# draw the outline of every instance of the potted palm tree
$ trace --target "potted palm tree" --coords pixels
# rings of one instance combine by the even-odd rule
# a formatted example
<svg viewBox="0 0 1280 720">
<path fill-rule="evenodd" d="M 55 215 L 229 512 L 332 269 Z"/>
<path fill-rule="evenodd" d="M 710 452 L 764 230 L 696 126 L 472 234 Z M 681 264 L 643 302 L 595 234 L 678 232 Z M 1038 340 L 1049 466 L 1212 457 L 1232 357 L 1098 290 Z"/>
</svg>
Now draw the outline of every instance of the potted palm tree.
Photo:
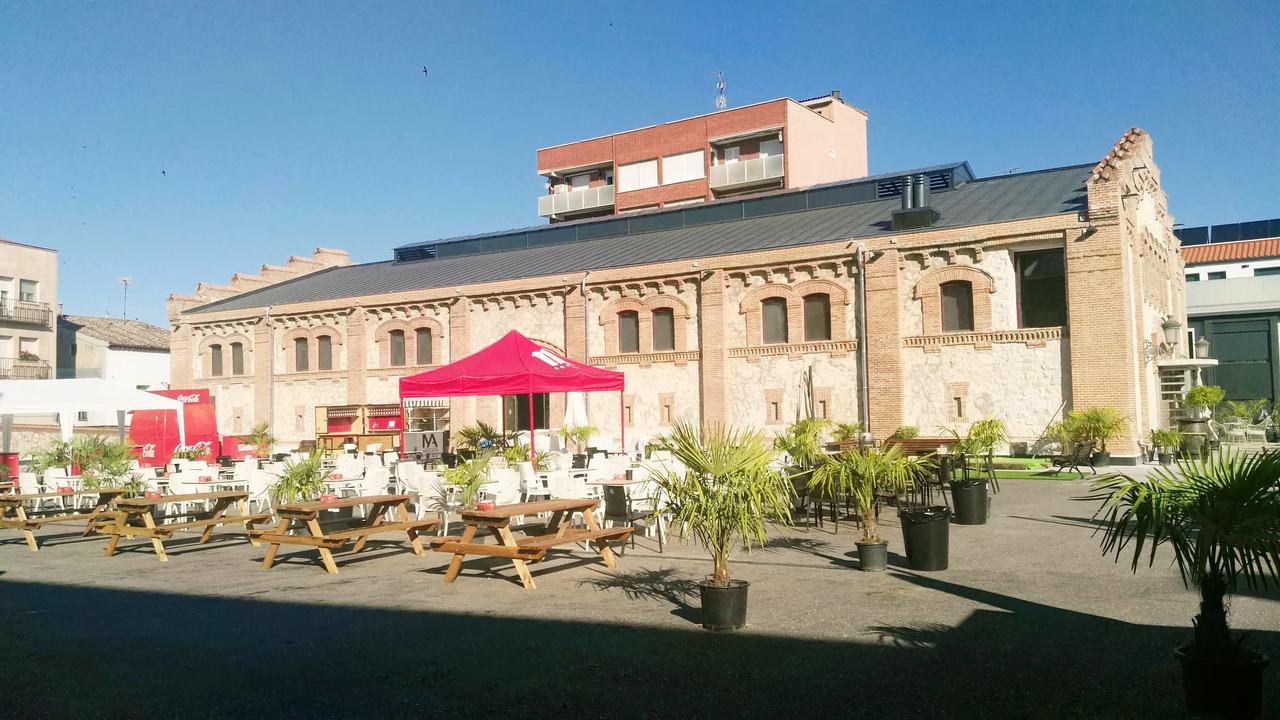
<svg viewBox="0 0 1280 720">
<path fill-rule="evenodd" d="M 271 433 L 269 423 L 263 421 L 252 426 L 249 434 L 246 438 L 251 445 L 255 447 L 255 453 L 257 458 L 261 459 L 269 457 L 271 446 L 274 444 L 275 440 Z"/>
<path fill-rule="evenodd" d="M 98 441 L 91 455 L 82 461 L 81 470 L 84 489 L 89 490 L 109 488 L 124 488 L 130 496 L 141 495 L 147 489 L 144 481 L 132 476 L 131 472 L 135 458 L 132 446 L 124 441 L 94 438 Z"/>
<path fill-rule="evenodd" d="M 801 418 L 792 423 L 774 438 L 773 447 L 787 456 L 787 476 L 793 487 L 794 492 L 792 496 L 795 502 L 792 512 L 800 512 L 804 505 L 804 498 L 808 495 L 810 481 L 814 469 L 825 457 L 822 447 L 821 437 L 829 422 L 823 419 L 811 418 Z"/>
<path fill-rule="evenodd" d="M 1156 450 L 1157 457 L 1160 464 L 1166 466 L 1171 465 L 1173 455 L 1182 444 L 1183 436 L 1180 431 L 1173 429 L 1156 429 L 1151 432 L 1152 444 Z"/>
<path fill-rule="evenodd" d="M 1227 621 L 1227 598 L 1243 584 L 1248 589 L 1264 588 L 1280 579 L 1280 494 L 1275 485 L 1280 473 L 1280 452 L 1266 452 L 1253 455 L 1221 453 L 1179 462 L 1172 468 L 1158 467 L 1147 478 L 1133 479 L 1117 473 L 1094 480 L 1095 499 L 1101 503 L 1094 517 L 1103 520 L 1101 546 L 1105 555 L 1114 553 L 1117 563 L 1131 547 L 1131 568 L 1135 574 L 1143 558 L 1152 566 L 1159 546 L 1170 545 L 1185 586 L 1199 590 L 1200 611 L 1193 621 L 1193 638 L 1174 652 L 1181 666 L 1187 705 L 1191 711 L 1224 714 L 1234 717 L 1257 717 L 1260 711 L 1264 669 L 1269 661 L 1265 655 L 1242 647 L 1242 638 L 1232 638 Z"/>
<path fill-rule="evenodd" d="M 680 420 L 661 443 L 683 467 L 677 469 L 664 464 L 649 469 L 660 490 L 659 512 L 669 513 L 682 537 L 688 533 L 712 555 L 713 571 L 700 585 L 703 627 L 712 630 L 734 630 L 745 626 L 749 582 L 730 577 L 729 554 L 739 543 L 747 549 L 765 544 L 767 520 L 789 522 L 791 485 L 771 466 L 776 454 L 760 432 L 716 425 L 702 431 Z"/>
<path fill-rule="evenodd" d="M 597 429 L 588 425 L 582 426 L 567 426 L 561 429 L 559 434 L 567 446 L 571 444 L 575 447 L 576 452 L 572 455 L 572 468 L 586 468 L 589 459 L 587 454 L 586 445 L 590 438 L 597 433 Z"/>
<path fill-rule="evenodd" d="M 457 491 L 462 508 L 475 509 L 479 503 L 482 486 L 488 479 L 489 462 L 492 454 L 488 452 L 482 452 L 475 457 L 446 470 L 444 474 L 445 483 Z"/>
<path fill-rule="evenodd" d="M 1110 464 L 1110 454 L 1107 448 L 1107 441 L 1117 439 L 1125 428 L 1126 420 L 1119 412 L 1112 408 L 1101 407 L 1078 410 L 1073 410 L 1069 415 L 1074 417 L 1086 441 L 1094 441 L 1096 449 L 1092 459 L 1094 465 L 1105 466 Z"/>
<path fill-rule="evenodd" d="M 955 507 L 954 520 L 957 524 L 970 525 L 986 524 L 988 517 L 990 484 L 988 479 L 979 475 L 970 475 L 967 470 L 963 476 L 952 474 L 948 479 Z M 992 455 L 996 446 L 1008 441 L 1007 426 L 999 418 L 987 418 L 972 423 L 965 437 L 961 438 L 954 429 L 945 430 L 955 438 L 953 453 L 966 458 L 978 458 L 988 462 L 994 462 Z"/>
<path fill-rule="evenodd" d="M 303 458 L 286 462 L 281 475 L 270 491 L 273 503 L 286 503 L 318 499 L 324 493 L 325 487 L 324 481 L 330 473 L 322 468 L 322 455 L 316 451 Z"/>
<path fill-rule="evenodd" d="M 887 566 L 887 542 L 879 536 L 875 509 L 878 495 L 883 492 L 892 492 L 901 496 L 910 490 L 928 471 L 924 458 L 904 455 L 899 446 L 893 445 L 882 448 L 849 448 L 824 463 L 814 471 L 811 486 L 837 497 L 840 493 L 851 498 L 862 521 L 862 539 L 856 542 L 861 571 L 883 571 Z"/>
</svg>

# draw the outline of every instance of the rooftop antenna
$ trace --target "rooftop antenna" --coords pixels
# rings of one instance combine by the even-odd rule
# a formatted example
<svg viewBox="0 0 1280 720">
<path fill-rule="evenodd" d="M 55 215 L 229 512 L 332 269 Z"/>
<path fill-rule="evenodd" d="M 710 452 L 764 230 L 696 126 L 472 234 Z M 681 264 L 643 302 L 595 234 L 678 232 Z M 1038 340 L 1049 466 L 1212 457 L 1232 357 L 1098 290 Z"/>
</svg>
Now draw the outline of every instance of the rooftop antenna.
<svg viewBox="0 0 1280 720">
<path fill-rule="evenodd" d="M 715 107 L 719 110 L 724 110 L 727 106 L 727 102 L 724 94 L 726 86 L 724 78 L 724 72 L 718 70 L 709 74 L 708 77 L 716 79 L 717 96 L 715 102 Z"/>
<path fill-rule="evenodd" d="M 123 297 L 122 318 L 127 318 L 127 296 L 128 288 L 132 281 L 132 278 L 126 276 L 117 278 L 123 287 Z"/>
</svg>

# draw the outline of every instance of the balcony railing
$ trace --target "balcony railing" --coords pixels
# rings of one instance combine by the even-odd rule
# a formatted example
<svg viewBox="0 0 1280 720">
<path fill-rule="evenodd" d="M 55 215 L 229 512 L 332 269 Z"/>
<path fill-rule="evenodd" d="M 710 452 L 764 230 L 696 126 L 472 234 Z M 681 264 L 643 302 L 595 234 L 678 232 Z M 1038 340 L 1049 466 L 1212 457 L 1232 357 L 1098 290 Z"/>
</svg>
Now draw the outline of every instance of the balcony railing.
<svg viewBox="0 0 1280 720">
<path fill-rule="evenodd" d="M 49 304 L 42 302 L 22 301 L 6 298 L 0 301 L 0 324 L 12 325 L 16 324 L 38 326 L 46 328 L 52 328 L 52 311 Z"/>
<path fill-rule="evenodd" d="M 768 182 L 784 177 L 784 155 L 770 155 L 737 162 L 717 165 L 710 167 L 710 188 L 715 189 L 724 189 Z"/>
<path fill-rule="evenodd" d="M 0 379 L 35 379 L 42 380 L 51 378 L 51 367 L 48 362 L 41 360 L 26 360 L 15 358 L 0 358 Z"/>
<path fill-rule="evenodd" d="M 615 202 L 615 189 L 613 185 L 605 185 L 597 187 L 573 191 L 545 195 L 538 198 L 538 214 L 543 217 L 549 217 L 613 206 Z"/>
</svg>

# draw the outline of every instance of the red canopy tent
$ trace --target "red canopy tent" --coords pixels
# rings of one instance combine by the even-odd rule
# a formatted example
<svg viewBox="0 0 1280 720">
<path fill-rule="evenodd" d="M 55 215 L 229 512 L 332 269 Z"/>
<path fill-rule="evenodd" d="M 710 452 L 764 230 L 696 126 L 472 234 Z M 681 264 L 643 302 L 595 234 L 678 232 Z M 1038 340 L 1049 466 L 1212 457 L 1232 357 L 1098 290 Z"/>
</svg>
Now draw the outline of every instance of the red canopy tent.
<svg viewBox="0 0 1280 720">
<path fill-rule="evenodd" d="M 624 373 L 594 367 L 565 358 L 537 344 L 514 329 L 491 345 L 471 355 L 437 369 L 399 379 L 402 412 L 405 398 L 528 394 L 530 426 L 530 442 L 531 460 L 534 454 L 534 428 L 533 395 L 537 393 L 568 392 L 619 391 L 620 416 L 623 407 Z M 620 422 L 622 447 L 625 448 L 625 421 Z"/>
</svg>

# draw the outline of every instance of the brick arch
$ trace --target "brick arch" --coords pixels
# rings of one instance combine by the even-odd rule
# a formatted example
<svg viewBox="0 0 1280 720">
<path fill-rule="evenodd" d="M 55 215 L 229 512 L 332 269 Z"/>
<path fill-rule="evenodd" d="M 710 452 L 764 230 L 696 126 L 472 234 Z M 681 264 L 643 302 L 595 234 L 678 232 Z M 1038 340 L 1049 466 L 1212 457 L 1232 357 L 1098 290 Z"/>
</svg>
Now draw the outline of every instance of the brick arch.
<svg viewBox="0 0 1280 720">
<path fill-rule="evenodd" d="M 318 364 L 317 338 L 326 334 L 331 337 L 331 369 L 322 372 L 339 371 L 343 366 L 345 340 L 343 336 L 336 328 L 327 325 L 313 328 L 295 328 L 286 332 L 281 339 L 281 349 L 284 355 L 285 372 L 290 373 L 298 372 L 294 347 L 294 341 L 302 337 L 308 340 L 308 372 L 319 371 Z"/>
<path fill-rule="evenodd" d="M 983 270 L 968 265 L 957 265 L 939 268 L 923 275 L 915 286 L 913 297 L 921 301 L 923 335 L 942 335 L 941 285 L 956 281 L 970 282 L 972 288 L 974 332 L 987 332 L 991 331 L 991 296 L 996 290 L 994 278 Z"/>
<path fill-rule="evenodd" d="M 745 316 L 748 346 L 763 346 L 762 321 L 762 301 L 780 297 L 786 301 L 787 310 L 788 342 L 790 342 L 794 330 L 802 327 L 803 320 L 801 304 L 793 286 L 777 283 L 770 283 L 750 289 L 744 296 L 740 304 L 739 313 Z"/>
<path fill-rule="evenodd" d="M 798 304 L 799 315 L 802 329 L 804 318 L 803 307 L 804 297 L 815 294 L 826 294 L 829 299 L 830 325 L 831 341 L 844 341 L 848 339 L 847 318 L 847 308 L 850 302 L 850 294 L 848 289 L 838 283 L 825 279 L 812 279 L 797 284 L 794 288 L 795 297 Z"/>
<path fill-rule="evenodd" d="M 234 334 L 223 336 L 210 336 L 203 339 L 199 344 L 197 350 L 201 363 L 201 376 L 208 378 L 215 377 L 211 375 L 212 353 L 212 345 L 221 345 L 223 353 L 222 364 L 223 374 L 216 377 L 241 377 L 253 374 L 252 369 L 251 355 L 253 348 L 252 342 L 244 334 Z M 239 341 L 245 349 L 244 362 L 245 372 L 238 376 L 232 373 L 231 352 L 231 344 Z"/>
<path fill-rule="evenodd" d="M 639 317 L 639 353 L 654 353 L 652 339 L 652 311 L 659 309 L 673 309 L 674 338 L 675 352 L 681 352 L 687 350 L 687 323 L 692 313 L 687 303 L 677 297 L 669 295 L 655 295 L 642 300 L 630 297 L 619 298 L 609 302 L 601 310 L 599 322 L 604 329 L 606 353 L 618 353 L 618 315 L 623 312 L 632 311 L 637 312 Z"/>
<path fill-rule="evenodd" d="M 395 330 L 402 330 L 405 334 L 405 354 L 406 366 L 429 366 L 441 364 L 443 329 L 440 323 L 430 317 L 422 317 L 407 320 L 399 319 L 388 320 L 377 327 L 374 341 L 377 348 L 379 363 L 378 367 L 386 368 L 390 367 L 390 350 L 389 333 Z M 421 328 L 429 329 L 432 335 L 431 358 L 422 359 L 416 357 L 417 349 L 415 332 Z"/>
</svg>

